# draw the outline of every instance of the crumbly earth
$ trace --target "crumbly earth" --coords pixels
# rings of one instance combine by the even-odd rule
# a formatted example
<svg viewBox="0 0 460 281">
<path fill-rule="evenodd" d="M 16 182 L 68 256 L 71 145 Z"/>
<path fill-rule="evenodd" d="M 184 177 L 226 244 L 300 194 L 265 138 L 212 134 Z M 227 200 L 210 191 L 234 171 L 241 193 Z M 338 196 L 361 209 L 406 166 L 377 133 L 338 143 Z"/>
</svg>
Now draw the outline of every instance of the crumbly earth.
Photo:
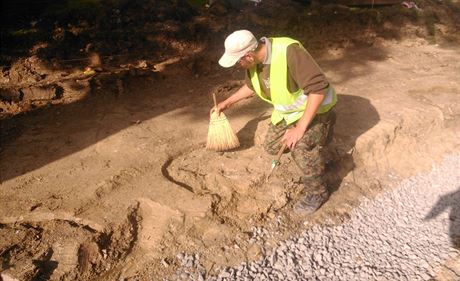
<svg viewBox="0 0 460 281">
<path fill-rule="evenodd" d="M 420 2 L 423 11 L 398 7 L 351 8 L 340 5 L 314 5 L 307 7 L 288 1 L 264 1 L 259 5 L 227 6 L 218 2 L 209 9 L 175 18 L 166 10 L 161 32 L 146 35 L 145 30 L 161 28 L 154 24 L 144 25 L 138 42 L 147 46 L 138 46 L 127 39 L 119 46 L 96 44 L 95 51 L 86 53 L 90 59 L 78 62 L 61 60 L 53 61 L 47 52 L 30 52 L 24 57 L 3 59 L 1 87 L 0 216 L 0 252 L 2 276 L 25 280 L 44 279 L 77 280 L 131 280 L 160 279 L 174 274 L 180 253 L 196 253 L 208 272 L 217 267 L 234 265 L 258 258 L 258 251 L 248 246 L 255 227 L 273 225 L 273 220 L 282 217 L 288 228 L 272 229 L 274 243 L 315 224 L 343 222 L 363 197 L 371 198 L 388 187 L 390 182 L 427 170 L 447 153 L 460 150 L 460 93 L 459 2 L 454 0 L 443 3 Z M 240 148 L 227 152 L 212 152 L 205 147 L 213 91 L 220 101 L 232 93 L 242 84 L 242 70 L 220 68 L 217 64 L 225 35 L 238 28 L 252 29 L 257 36 L 287 35 L 300 39 L 316 59 L 339 93 L 336 109 L 338 117 L 333 141 L 329 150 L 328 183 L 333 193 L 329 201 L 314 215 L 302 218 L 291 211 L 300 189 L 299 174 L 289 154 L 284 154 L 274 174 L 267 180 L 272 157 L 264 153 L 261 144 L 269 121 L 270 107 L 256 98 L 246 100 L 225 112 L 241 143 Z M 115 50 L 135 54 L 121 58 L 104 53 L 104 45 Z M 47 45 L 42 42 L 33 50 L 48 50 L 60 45 Z M 145 55 L 151 42 L 156 44 L 150 55 Z M 141 28 L 131 22 L 126 28 Z"/>
</svg>

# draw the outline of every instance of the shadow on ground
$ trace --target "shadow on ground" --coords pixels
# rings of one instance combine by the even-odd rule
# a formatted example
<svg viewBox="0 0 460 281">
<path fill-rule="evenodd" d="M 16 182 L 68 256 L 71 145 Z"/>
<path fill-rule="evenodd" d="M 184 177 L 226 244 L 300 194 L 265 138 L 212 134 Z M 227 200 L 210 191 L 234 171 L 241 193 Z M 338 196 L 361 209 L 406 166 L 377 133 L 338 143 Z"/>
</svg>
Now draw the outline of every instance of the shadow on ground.
<svg viewBox="0 0 460 281">
<path fill-rule="evenodd" d="M 171 86 L 179 82 L 176 78 L 166 79 L 159 77 L 150 82 L 144 77 L 137 77 L 126 82 L 125 94 L 119 95 L 107 89 L 104 93 L 98 95 L 93 93 L 81 101 L 65 105 L 50 106 L 8 119 L 0 120 L 2 147 L 0 154 L 0 182 L 12 179 L 84 149 L 100 141 L 125 129 L 170 111 L 199 103 L 207 92 L 196 92 L 184 94 L 183 90 L 170 90 Z M 212 86 L 213 82 L 208 79 L 200 81 Z M 206 112 L 196 118 L 207 118 Z M 155 138 L 156 134 L 153 130 L 150 137 Z M 199 110 L 193 114 L 200 114 Z M 191 82 L 190 87 L 194 87 Z M 165 92 L 168 91 L 167 98 Z"/>
<path fill-rule="evenodd" d="M 451 241 L 453 247 L 460 250 L 460 186 L 457 191 L 441 196 L 437 202 L 432 208 L 430 212 L 426 215 L 425 220 L 429 220 L 435 218 L 447 210 L 449 211 L 449 233 Z"/>
<path fill-rule="evenodd" d="M 343 180 L 355 167 L 355 162 L 353 156 L 353 149 L 356 145 L 357 139 L 378 124 L 380 117 L 376 109 L 368 99 L 362 97 L 350 95 L 339 95 L 337 104 L 335 109 L 336 113 L 336 124 L 334 128 L 334 138 L 330 148 L 329 155 L 330 162 L 327 166 L 327 179 L 330 191 L 333 192 L 337 191 Z"/>
</svg>

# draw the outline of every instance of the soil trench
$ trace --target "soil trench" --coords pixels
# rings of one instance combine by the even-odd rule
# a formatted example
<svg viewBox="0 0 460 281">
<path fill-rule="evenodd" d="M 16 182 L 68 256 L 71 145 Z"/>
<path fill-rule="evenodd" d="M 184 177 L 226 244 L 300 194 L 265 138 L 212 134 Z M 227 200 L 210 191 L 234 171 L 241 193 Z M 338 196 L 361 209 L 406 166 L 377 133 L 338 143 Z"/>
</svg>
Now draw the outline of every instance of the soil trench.
<svg viewBox="0 0 460 281">
<path fill-rule="evenodd" d="M 210 93 L 217 92 L 219 101 L 229 97 L 242 83 L 242 70 L 220 69 L 216 64 L 220 51 L 210 50 L 210 57 L 189 63 L 189 51 L 184 51 L 185 60 L 164 60 L 161 70 L 86 72 L 73 77 L 70 82 L 51 84 L 42 93 L 34 86 L 21 94 L 42 95 L 41 99 L 54 101 L 77 90 L 80 100 L 63 102 L 58 106 L 46 105 L 25 114 L 2 120 L 2 140 L 0 154 L 0 241 L 1 277 L 22 280 L 156 280 L 170 277 L 187 255 L 198 255 L 207 272 L 256 259 L 261 253 L 254 239 L 262 236 L 273 246 L 295 233 L 318 224 L 341 224 L 364 197 L 372 198 L 396 180 L 427 170 L 447 153 L 460 152 L 460 50 L 457 43 L 439 45 L 417 37 L 391 39 L 376 36 L 371 44 L 352 44 L 332 45 L 314 55 L 338 93 L 337 121 L 332 142 L 328 150 L 327 180 L 332 196 L 316 214 L 304 218 L 292 212 L 292 206 L 298 198 L 301 189 L 300 172 L 289 153 L 283 154 L 281 163 L 267 181 L 273 157 L 264 152 L 262 144 L 268 125 L 271 108 L 256 98 L 244 100 L 225 112 L 241 143 L 239 148 L 226 152 L 209 151 L 204 148 L 209 122 L 209 111 L 213 103 Z M 2 104 L 2 111 L 14 112 L 14 98 Z M 283 24 L 285 28 L 296 24 L 294 20 Z M 13 89 L 10 96 L 19 96 L 20 92 Z M 269 233 L 260 233 L 262 227 Z"/>
</svg>

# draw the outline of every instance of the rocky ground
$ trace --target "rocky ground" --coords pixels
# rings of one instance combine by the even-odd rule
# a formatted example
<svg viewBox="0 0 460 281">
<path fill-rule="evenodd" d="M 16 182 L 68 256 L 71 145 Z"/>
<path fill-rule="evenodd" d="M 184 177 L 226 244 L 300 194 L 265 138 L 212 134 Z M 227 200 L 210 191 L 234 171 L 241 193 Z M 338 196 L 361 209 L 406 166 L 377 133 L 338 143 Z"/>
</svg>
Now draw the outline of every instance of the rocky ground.
<svg viewBox="0 0 460 281">
<path fill-rule="evenodd" d="M 274 249 L 269 242 L 273 232 L 262 228 L 255 228 L 250 243 L 261 252 L 261 257 L 254 261 L 246 261 L 237 266 L 229 268 L 219 268 L 217 274 L 209 275 L 200 263 L 199 256 L 178 255 L 182 266 L 171 280 L 265 280 L 446 280 L 460 280 L 460 230 L 459 209 L 460 191 L 459 187 L 460 177 L 456 167 L 460 166 L 460 158 L 457 153 L 446 158 L 441 166 L 434 166 L 432 172 L 411 177 L 400 182 L 391 190 L 378 195 L 372 200 L 366 199 L 361 202 L 360 206 L 351 212 L 350 220 L 339 225 L 314 226 L 281 242 Z M 289 226 L 284 224 L 279 216 L 274 222 L 280 228 Z"/>
<path fill-rule="evenodd" d="M 380 272 L 387 279 L 393 276 L 422 276 L 425 271 L 435 278 L 448 278 L 459 259 L 441 254 L 458 251 L 454 243 L 456 230 L 444 232 L 449 225 L 444 212 L 427 222 L 415 223 L 436 206 L 436 197 L 451 193 L 455 197 L 458 160 L 453 156 L 441 164 L 443 157 L 459 151 L 460 55 L 458 46 L 459 2 L 418 2 L 423 11 L 398 6 L 357 8 L 331 4 L 306 7 L 289 1 L 265 1 L 258 5 L 233 6 L 220 3 L 202 11 L 176 2 L 178 13 L 161 1 L 146 1 L 143 6 L 108 7 L 103 14 L 112 21 L 91 20 L 65 15 L 55 21 L 40 17 L 34 27 L 8 34 L 6 52 L 2 51 L 0 181 L 0 235 L 7 238 L 0 241 L 1 270 L 3 278 L 81 280 L 109 279 L 144 280 L 181 277 L 187 266 L 211 279 L 244 272 L 267 273 L 267 263 L 282 246 L 280 260 L 288 264 L 290 254 L 302 261 L 305 268 L 294 267 L 282 274 L 326 276 L 327 256 L 343 265 L 346 258 L 359 259 L 368 276 Z M 264 181 L 272 160 L 261 147 L 271 109 L 256 99 L 247 100 L 229 110 L 227 115 L 242 144 L 240 148 L 230 152 L 220 153 L 204 150 L 213 91 L 222 100 L 241 85 L 242 72 L 234 69 L 220 69 L 216 62 L 222 52 L 225 35 L 238 28 L 249 28 L 258 36 L 288 35 L 301 39 L 339 92 L 338 119 L 330 152 L 328 181 L 333 195 L 319 212 L 310 217 L 300 217 L 290 211 L 299 191 L 298 174 L 288 154 L 282 156 L 282 164 L 268 182 Z M 392 233 L 385 256 L 370 257 L 354 244 L 339 243 L 346 233 L 358 231 L 367 224 L 362 236 L 350 239 L 350 243 L 362 244 L 378 234 Z M 402 254 L 412 255 L 425 240 L 432 242 L 423 260 L 432 267 L 428 272 L 421 262 L 404 258 Z M 420 205 L 393 205 L 406 192 Z M 338 252 L 355 250 L 348 256 L 325 252 L 327 236 Z M 434 172 L 429 180 L 425 175 L 436 164 L 451 177 L 444 177 Z M 436 240 L 426 230 L 431 222 L 442 234 Z M 412 232 L 417 241 L 405 241 L 400 228 Z M 393 271 L 371 265 L 380 262 L 379 257 L 389 263 Z M 336 277 L 356 269 L 355 265 L 337 269 Z M 406 226 L 392 225 L 392 218 L 407 219 Z M 403 242 L 410 248 L 403 252 L 391 252 Z M 305 255 L 303 249 L 291 250 L 294 244 L 313 251 Z M 380 204 L 391 207 L 392 212 L 379 212 Z M 432 180 L 440 188 L 431 190 L 428 185 Z M 367 249 L 376 254 L 376 245 L 368 245 Z M 391 221 L 379 226 L 375 222 L 381 219 Z M 408 215 L 398 217 L 399 206 Z M 440 249 L 436 260 L 435 248 Z"/>
</svg>

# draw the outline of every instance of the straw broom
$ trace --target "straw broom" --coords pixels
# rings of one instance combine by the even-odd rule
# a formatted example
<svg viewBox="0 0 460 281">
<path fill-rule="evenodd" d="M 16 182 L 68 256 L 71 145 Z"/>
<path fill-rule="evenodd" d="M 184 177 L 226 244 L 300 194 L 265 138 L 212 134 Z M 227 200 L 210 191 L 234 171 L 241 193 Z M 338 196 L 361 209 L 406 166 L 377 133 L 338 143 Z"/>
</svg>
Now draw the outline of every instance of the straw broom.
<svg viewBox="0 0 460 281">
<path fill-rule="evenodd" d="M 206 148 L 211 150 L 220 151 L 229 150 L 238 147 L 240 144 L 238 139 L 236 135 L 233 131 L 224 113 L 222 111 L 219 115 L 215 111 L 211 113 L 207 141 Z M 217 103 L 215 93 L 213 93 L 213 98 L 215 107 L 217 107 Z"/>
</svg>

